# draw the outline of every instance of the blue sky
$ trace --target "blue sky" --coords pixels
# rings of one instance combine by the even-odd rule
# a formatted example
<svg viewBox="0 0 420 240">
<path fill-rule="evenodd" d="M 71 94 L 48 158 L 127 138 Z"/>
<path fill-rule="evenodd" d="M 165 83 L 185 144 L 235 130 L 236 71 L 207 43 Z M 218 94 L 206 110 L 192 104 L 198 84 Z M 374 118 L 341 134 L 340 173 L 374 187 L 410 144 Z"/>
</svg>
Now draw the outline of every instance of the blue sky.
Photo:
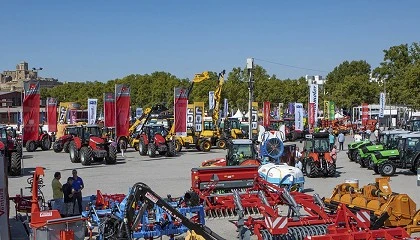
<svg viewBox="0 0 420 240">
<path fill-rule="evenodd" d="M 229 71 L 234 67 L 245 66 L 246 58 L 251 57 L 296 66 L 321 70 L 329 72 L 344 60 L 367 60 L 374 68 L 384 59 L 382 50 L 394 45 L 419 41 L 420 0 L 394 1 L 379 0 L 329 1 L 224 1 L 220 0 L 208 1 L 101 1 L 97 0 L 81 1 L 23 1 L 1 0 L 0 5 L 0 70 L 13 70 L 18 62 L 25 60 L 33 67 L 44 67 L 41 76 L 58 78 L 62 81 L 105 81 L 136 73 L 144 74 L 156 71 L 167 71 L 179 77 L 192 78 L 193 74 L 206 70 L 219 72 L 223 69 Z M 254 60 L 279 78 L 295 78 L 309 74 L 327 75 L 327 73 L 292 68 Z"/>
</svg>

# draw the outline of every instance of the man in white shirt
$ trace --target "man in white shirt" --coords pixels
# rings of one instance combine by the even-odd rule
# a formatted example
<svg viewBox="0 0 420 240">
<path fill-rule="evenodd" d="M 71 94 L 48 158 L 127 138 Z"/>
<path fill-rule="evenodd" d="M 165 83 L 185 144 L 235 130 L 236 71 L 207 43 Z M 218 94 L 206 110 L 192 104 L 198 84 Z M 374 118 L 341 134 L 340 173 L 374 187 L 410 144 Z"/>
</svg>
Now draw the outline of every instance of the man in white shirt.
<svg viewBox="0 0 420 240">
<path fill-rule="evenodd" d="M 296 161 L 295 163 L 295 167 L 300 169 L 301 171 L 303 167 L 302 164 L 301 160 L 302 154 L 303 153 L 300 153 L 299 149 L 297 146 L 295 153 L 295 157 Z"/>
</svg>

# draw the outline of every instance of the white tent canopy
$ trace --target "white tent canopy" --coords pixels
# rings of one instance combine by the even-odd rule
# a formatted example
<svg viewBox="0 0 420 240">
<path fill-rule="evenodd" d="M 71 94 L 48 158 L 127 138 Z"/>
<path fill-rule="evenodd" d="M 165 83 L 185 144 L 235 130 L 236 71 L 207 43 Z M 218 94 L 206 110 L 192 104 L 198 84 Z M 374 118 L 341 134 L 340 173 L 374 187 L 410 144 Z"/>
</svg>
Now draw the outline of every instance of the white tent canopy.
<svg viewBox="0 0 420 240">
<path fill-rule="evenodd" d="M 232 118 L 238 118 L 240 121 L 243 117 L 243 115 L 239 109 L 238 109 L 234 115 L 233 114 Z"/>
<path fill-rule="evenodd" d="M 335 114 L 335 119 L 339 119 L 345 117 L 343 115 L 338 112 Z"/>
</svg>

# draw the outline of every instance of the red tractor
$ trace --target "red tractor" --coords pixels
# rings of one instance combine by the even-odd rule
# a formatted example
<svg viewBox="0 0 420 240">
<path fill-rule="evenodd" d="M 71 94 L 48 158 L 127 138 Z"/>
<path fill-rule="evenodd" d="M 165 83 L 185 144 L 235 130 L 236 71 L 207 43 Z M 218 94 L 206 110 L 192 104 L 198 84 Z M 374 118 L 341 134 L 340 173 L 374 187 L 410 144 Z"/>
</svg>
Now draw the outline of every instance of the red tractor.
<svg viewBox="0 0 420 240">
<path fill-rule="evenodd" d="M 0 126 L 0 132 L 1 136 L 0 143 L 0 149 L 6 161 L 7 161 L 8 173 L 11 176 L 21 176 L 22 156 L 22 147 L 20 143 L 17 138 L 16 130 L 12 128 L 8 128 L 5 126 Z"/>
<path fill-rule="evenodd" d="M 64 131 L 64 135 L 62 136 L 54 142 L 53 147 L 54 152 L 58 153 L 64 150 L 64 152 L 69 153 L 69 145 L 72 140 L 73 140 L 75 135 L 77 135 L 77 127 L 75 126 L 67 126 Z"/>
<path fill-rule="evenodd" d="M 165 155 L 168 157 L 172 157 L 176 155 L 176 150 L 174 141 L 170 140 L 167 141 L 165 137 L 168 133 L 168 130 L 161 124 L 154 124 L 148 125 L 143 126 L 140 134 L 139 147 L 139 152 L 141 156 L 147 155 L 150 157 L 156 157 L 156 150 L 161 155 Z"/>
<path fill-rule="evenodd" d="M 303 161 L 304 171 L 308 177 L 317 177 L 326 176 L 331 177 L 335 176 L 336 172 L 336 163 L 335 159 L 331 156 L 330 152 L 329 139 L 329 132 L 322 132 L 320 133 L 316 133 L 310 134 L 305 136 L 305 139 L 303 153 Z"/>
<path fill-rule="evenodd" d="M 110 142 L 105 138 L 102 137 L 102 133 L 100 127 L 96 125 L 88 125 L 84 126 L 77 126 L 77 134 L 70 143 L 69 148 L 69 153 L 71 162 L 76 163 L 80 162 L 84 165 L 91 165 L 92 161 L 99 162 L 105 160 L 105 164 L 115 164 L 117 157 L 117 147 L 115 142 Z"/>
<path fill-rule="evenodd" d="M 27 152 L 33 152 L 39 147 L 41 147 L 42 150 L 45 151 L 50 149 L 52 144 L 52 137 L 45 131 L 43 131 L 42 126 L 39 126 L 38 140 L 29 140 L 23 143 L 25 144 Z"/>
</svg>

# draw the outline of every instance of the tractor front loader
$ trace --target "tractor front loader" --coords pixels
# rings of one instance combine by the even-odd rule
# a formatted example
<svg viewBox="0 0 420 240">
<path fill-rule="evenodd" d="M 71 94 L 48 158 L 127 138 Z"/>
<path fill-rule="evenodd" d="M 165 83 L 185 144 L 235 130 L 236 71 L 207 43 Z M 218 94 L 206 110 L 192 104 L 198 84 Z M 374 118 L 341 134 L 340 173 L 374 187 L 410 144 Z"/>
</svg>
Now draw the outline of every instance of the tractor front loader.
<svg viewBox="0 0 420 240">
<path fill-rule="evenodd" d="M 117 147 L 115 142 L 109 142 L 106 138 L 102 138 L 102 135 L 99 126 L 95 125 L 79 126 L 78 129 L 78 135 L 74 137 L 70 144 L 69 149 L 70 160 L 74 163 L 80 162 L 84 165 L 91 165 L 92 161 L 99 162 L 105 160 L 105 164 L 115 164 L 117 157 Z"/>
<path fill-rule="evenodd" d="M 335 176 L 336 172 L 336 162 L 333 158 L 330 153 L 329 146 L 329 133 L 313 133 L 315 134 L 306 135 L 305 138 L 304 147 L 303 152 L 304 150 L 303 158 L 304 156 L 303 164 L 304 168 L 303 169 L 307 176 L 312 178 L 315 177 L 323 177 L 321 176 L 331 177 Z"/>
</svg>

